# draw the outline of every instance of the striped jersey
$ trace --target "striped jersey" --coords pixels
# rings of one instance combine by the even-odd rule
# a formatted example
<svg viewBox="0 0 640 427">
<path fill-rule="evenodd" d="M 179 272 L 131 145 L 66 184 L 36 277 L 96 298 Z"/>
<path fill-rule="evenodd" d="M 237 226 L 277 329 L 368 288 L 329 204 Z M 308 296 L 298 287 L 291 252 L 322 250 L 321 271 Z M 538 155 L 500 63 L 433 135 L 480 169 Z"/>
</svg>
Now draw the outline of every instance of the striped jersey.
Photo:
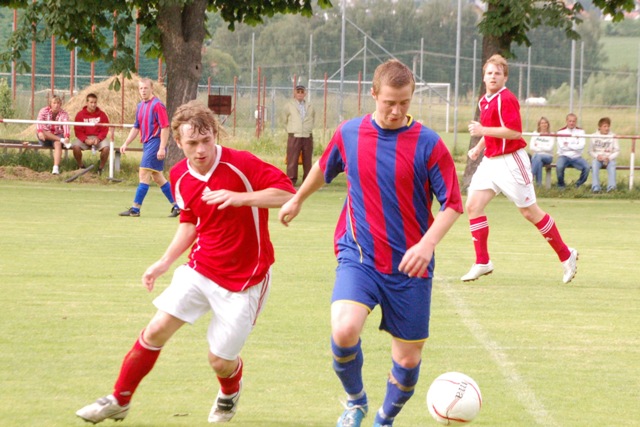
<svg viewBox="0 0 640 427">
<path fill-rule="evenodd" d="M 53 121 L 68 122 L 69 118 L 67 111 L 60 109 L 54 119 L 54 114 L 49 106 L 44 106 L 39 112 L 37 118 L 38 121 Z M 36 132 L 47 131 L 59 136 L 67 138 L 70 136 L 70 128 L 68 124 L 36 124 Z"/>
<path fill-rule="evenodd" d="M 140 131 L 140 140 L 143 144 L 153 138 L 159 138 L 161 129 L 169 127 L 170 123 L 165 105 L 155 96 L 149 100 L 140 102 L 137 106 L 135 118 L 134 127 Z"/>
<path fill-rule="evenodd" d="M 230 206 L 220 210 L 217 205 L 207 205 L 201 198 L 204 192 L 224 189 L 236 192 L 249 192 L 272 188 L 276 188 L 295 193 L 294 188 L 285 174 L 276 167 L 262 161 L 250 153 L 217 146 L 217 159 L 209 172 L 203 176 L 190 167 L 187 159 L 180 160 L 170 171 L 171 188 L 177 203 L 181 209 L 180 221 L 195 224 L 197 236 L 191 250 L 187 265 L 231 292 L 239 292 L 262 281 L 274 262 L 274 253 L 268 230 L 268 209 L 247 206 L 237 207 Z"/>
<path fill-rule="evenodd" d="M 368 115 L 343 122 L 336 131 L 319 161 L 326 182 L 330 183 L 338 174 L 345 172 L 347 180 L 347 197 L 336 228 L 334 239 L 336 255 L 340 258 L 345 257 L 372 267 L 384 274 L 399 274 L 398 267 L 406 251 L 420 240 L 434 220 L 431 209 L 434 196 L 439 201 L 441 211 L 448 207 L 462 213 L 462 202 L 454 162 L 445 144 L 435 132 L 408 117 L 408 124 L 400 129 L 391 130 L 380 128 L 369 113 Z M 433 258 L 424 277 L 432 277 L 434 263 Z"/>
<path fill-rule="evenodd" d="M 478 103 L 480 111 L 480 122 L 483 127 L 504 127 L 518 132 L 522 132 L 522 126 L 520 112 L 520 106 L 518 101 L 514 94 L 505 87 L 491 96 L 487 95 L 483 96 Z M 502 155 L 512 153 L 522 148 L 526 147 L 526 142 L 521 136 L 519 139 L 513 140 L 488 136 L 484 136 L 486 146 L 484 155 L 488 157 L 493 157 Z"/>
</svg>

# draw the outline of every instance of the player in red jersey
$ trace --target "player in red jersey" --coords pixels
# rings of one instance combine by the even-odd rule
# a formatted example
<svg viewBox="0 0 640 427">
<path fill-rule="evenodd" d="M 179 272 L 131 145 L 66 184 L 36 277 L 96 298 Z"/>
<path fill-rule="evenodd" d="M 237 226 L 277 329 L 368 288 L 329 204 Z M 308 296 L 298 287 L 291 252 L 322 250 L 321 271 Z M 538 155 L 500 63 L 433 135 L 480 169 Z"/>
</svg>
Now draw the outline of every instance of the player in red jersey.
<svg viewBox="0 0 640 427">
<path fill-rule="evenodd" d="M 113 393 L 79 410 L 76 414 L 88 422 L 97 423 L 106 419 L 123 420 L 127 415 L 131 398 L 140 382 L 152 369 L 163 346 L 182 325 L 194 322 L 209 311 L 213 312 L 207 335 L 209 346 L 209 362 L 217 376 L 220 388 L 209 417 L 209 422 L 227 422 L 235 415 L 242 384 L 242 361 L 239 354 L 261 311 L 268 295 L 271 279 L 270 269 L 275 259 L 268 231 L 268 209 L 282 206 L 295 192 L 291 182 L 282 171 L 250 154 L 216 145 L 216 139 L 221 130 L 213 113 L 201 103 L 193 101 L 178 108 L 171 123 L 173 135 L 186 157 L 172 168 L 170 175 L 172 189 L 181 210 L 178 230 L 163 256 L 145 271 L 141 280 L 149 291 L 153 290 L 156 279 L 169 270 L 172 263 L 191 247 L 189 261 L 175 270 L 171 285 L 154 300 L 157 312 L 124 359 Z"/>
<path fill-rule="evenodd" d="M 472 281 L 492 272 L 494 268 L 488 253 L 488 244 L 489 226 L 485 212 L 485 208 L 492 199 L 501 192 L 518 207 L 523 217 L 535 225 L 557 254 L 563 266 L 563 283 L 570 283 L 577 271 L 578 251 L 568 247 L 563 241 L 553 219 L 537 205 L 531 170 L 531 164 L 525 149 L 526 143 L 521 135 L 522 129 L 519 104 L 516 97 L 505 87 L 508 77 L 508 63 L 501 55 L 493 55 L 484 65 L 483 70 L 486 93 L 479 102 L 480 114 L 480 122 L 472 121 L 469 125 L 470 135 L 481 137 L 477 145 L 469 150 L 468 156 L 475 161 L 484 150 L 484 156 L 472 179 L 466 204 L 476 256 L 476 260 L 468 273 L 461 278 L 462 281 Z"/>
</svg>

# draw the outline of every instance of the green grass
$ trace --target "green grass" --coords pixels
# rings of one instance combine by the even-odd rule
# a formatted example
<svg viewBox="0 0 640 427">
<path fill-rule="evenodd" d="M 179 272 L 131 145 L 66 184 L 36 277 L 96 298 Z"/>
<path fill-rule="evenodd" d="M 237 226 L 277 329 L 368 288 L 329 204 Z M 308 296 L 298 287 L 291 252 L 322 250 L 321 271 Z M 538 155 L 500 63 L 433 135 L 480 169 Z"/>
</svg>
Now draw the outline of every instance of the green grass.
<svg viewBox="0 0 640 427">
<path fill-rule="evenodd" d="M 607 68 L 614 69 L 620 69 L 625 68 L 631 70 L 638 70 L 638 53 L 640 50 L 640 39 L 637 37 L 617 37 L 602 37 L 601 42 L 603 45 L 603 50 L 608 56 Z"/>
<path fill-rule="evenodd" d="M 466 216 L 461 218 L 438 248 L 433 298 L 431 337 L 425 346 L 421 377 L 414 396 L 397 419 L 396 426 L 436 426 L 423 403 L 429 383 L 442 372 L 456 370 L 470 374 L 479 384 L 485 401 L 475 426 L 607 426 L 636 425 L 640 418 L 639 333 L 640 322 L 638 272 L 640 202 L 632 200 L 541 199 L 539 205 L 553 215 L 566 241 L 580 250 L 579 273 L 572 285 L 562 285 L 560 264 L 547 244 L 504 198 L 498 198 L 487 208 L 491 229 L 490 247 L 495 273 L 469 285 L 458 281 L 474 260 Z M 2 180 L 0 186 L 3 202 L 0 206 L 0 284 L 4 301 L 0 322 L 0 388 L 4 391 L 0 414 L 3 427 L 87 425 L 73 415 L 76 409 L 111 391 L 123 357 L 155 310 L 150 301 L 170 282 L 170 274 L 161 278 L 154 293 L 148 293 L 139 282 L 144 269 L 161 255 L 175 232 L 176 221 L 166 217 L 170 207 L 156 186 L 149 192 L 140 218 L 121 218 L 115 215 L 129 204 L 136 187 L 122 184 L 106 185 L 20 182 Z M 277 256 L 271 297 L 243 353 L 245 364 L 245 387 L 234 427 L 303 426 L 334 426 L 343 394 L 331 367 L 329 343 L 329 302 L 336 262 L 332 252 L 332 230 L 344 197 L 342 184 L 323 189 L 308 200 L 301 215 L 287 229 L 279 225 L 271 213 L 271 232 Z M 206 318 L 185 327 L 167 344 L 153 372 L 141 383 L 124 426 L 203 426 L 218 386 L 206 360 Z M 388 334 L 378 332 L 379 310 L 370 317 L 363 338 L 365 353 L 365 377 L 373 412 L 380 404 L 390 363 Z"/>
</svg>

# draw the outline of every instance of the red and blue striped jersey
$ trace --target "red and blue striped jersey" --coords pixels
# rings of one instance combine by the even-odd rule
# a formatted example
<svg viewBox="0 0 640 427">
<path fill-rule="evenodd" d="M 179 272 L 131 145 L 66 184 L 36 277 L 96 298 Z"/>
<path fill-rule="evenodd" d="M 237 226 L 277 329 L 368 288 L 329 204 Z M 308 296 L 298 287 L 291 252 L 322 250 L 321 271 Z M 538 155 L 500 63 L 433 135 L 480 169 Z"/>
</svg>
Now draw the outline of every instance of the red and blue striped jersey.
<svg viewBox="0 0 640 427">
<path fill-rule="evenodd" d="M 398 266 L 407 250 L 420 240 L 434 220 L 431 209 L 434 196 L 438 201 L 441 209 L 450 208 L 462 213 L 462 201 L 454 162 L 445 144 L 435 132 L 410 118 L 406 126 L 395 130 L 384 129 L 378 126 L 371 114 L 343 122 L 336 131 L 319 161 L 326 182 L 330 183 L 338 174 L 345 172 L 347 179 L 347 197 L 336 228 L 334 240 L 337 258 L 348 257 L 369 266 L 384 274 L 399 274 Z M 431 277 L 434 265 L 433 258 L 424 277 Z"/>
<path fill-rule="evenodd" d="M 140 131 L 140 139 L 141 143 L 145 143 L 151 139 L 160 137 L 160 132 L 162 128 L 166 128 L 170 125 L 166 108 L 164 104 L 155 96 L 149 100 L 140 102 L 137 106 L 134 127 Z"/>
</svg>

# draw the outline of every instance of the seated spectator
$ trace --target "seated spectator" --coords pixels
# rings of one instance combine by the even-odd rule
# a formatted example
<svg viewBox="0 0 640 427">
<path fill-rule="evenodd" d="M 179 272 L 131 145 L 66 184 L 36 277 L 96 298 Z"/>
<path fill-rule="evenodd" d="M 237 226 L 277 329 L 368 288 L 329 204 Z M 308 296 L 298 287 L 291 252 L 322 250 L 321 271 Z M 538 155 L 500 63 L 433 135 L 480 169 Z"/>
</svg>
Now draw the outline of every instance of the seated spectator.
<svg viewBox="0 0 640 427">
<path fill-rule="evenodd" d="M 535 184 L 540 186 L 542 181 L 542 171 L 544 166 L 552 163 L 553 159 L 553 149 L 555 145 L 555 137 L 548 135 L 550 132 L 550 124 L 547 118 L 543 116 L 539 120 L 537 124 L 537 129 L 530 141 L 530 149 L 533 155 L 531 160 L 532 166 L 532 173 L 535 179 Z"/>
<path fill-rule="evenodd" d="M 85 168 L 82 158 L 82 150 L 100 151 L 100 162 L 98 172 L 100 174 L 104 168 L 109 156 L 109 142 L 106 138 L 110 129 L 106 126 L 74 126 L 76 138 L 73 145 L 73 154 L 79 168 Z M 75 122 L 95 123 L 109 123 L 108 116 L 97 106 L 98 98 L 94 93 L 89 93 L 86 97 L 86 106 L 78 112 L 75 118 Z"/>
<path fill-rule="evenodd" d="M 607 171 L 607 193 L 616 189 L 616 159 L 619 155 L 620 149 L 618 141 L 610 130 L 611 120 L 607 117 L 603 117 L 598 122 L 598 131 L 593 134 L 598 136 L 592 138 L 589 152 L 592 158 L 592 189 L 593 193 L 601 191 L 599 176 L 600 169 L 604 167 Z"/>
<path fill-rule="evenodd" d="M 577 116 L 571 113 L 566 116 L 566 126 L 558 131 L 557 144 L 557 149 L 558 157 L 556 162 L 557 184 L 560 189 L 565 189 L 564 171 L 568 167 L 572 167 L 580 171 L 579 180 L 575 183 L 576 189 L 586 182 L 589 174 L 589 166 L 586 160 L 581 156 L 585 145 L 584 130 L 577 126 Z"/>
<path fill-rule="evenodd" d="M 68 140 L 70 133 L 68 124 L 36 124 L 37 138 L 41 145 L 54 149 L 54 162 L 52 174 L 56 175 L 60 173 L 59 167 L 62 155 L 62 147 L 67 149 L 72 146 Z M 62 104 L 61 98 L 54 94 L 49 100 L 49 105 L 40 110 L 37 117 L 37 121 L 53 121 L 68 122 L 69 118 L 68 113 L 61 108 Z"/>
</svg>

